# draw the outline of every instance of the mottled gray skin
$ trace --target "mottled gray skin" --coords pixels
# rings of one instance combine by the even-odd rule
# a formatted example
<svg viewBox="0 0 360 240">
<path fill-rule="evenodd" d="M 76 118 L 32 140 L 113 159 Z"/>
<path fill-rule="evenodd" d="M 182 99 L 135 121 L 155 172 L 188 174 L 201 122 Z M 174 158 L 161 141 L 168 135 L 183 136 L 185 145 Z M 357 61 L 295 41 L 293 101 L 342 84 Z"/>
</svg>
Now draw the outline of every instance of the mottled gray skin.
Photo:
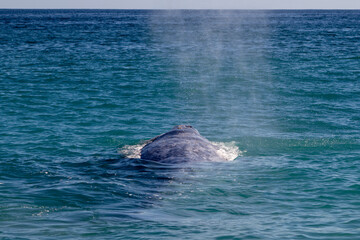
<svg viewBox="0 0 360 240">
<path fill-rule="evenodd" d="M 218 148 L 203 137 L 200 134 L 196 129 L 191 126 L 182 125 L 178 125 L 168 132 L 158 136 L 148 141 L 148 143 L 141 149 L 141 158 L 165 163 L 177 163 L 193 161 L 195 162 L 212 161 L 226 161 L 217 154 Z"/>
</svg>

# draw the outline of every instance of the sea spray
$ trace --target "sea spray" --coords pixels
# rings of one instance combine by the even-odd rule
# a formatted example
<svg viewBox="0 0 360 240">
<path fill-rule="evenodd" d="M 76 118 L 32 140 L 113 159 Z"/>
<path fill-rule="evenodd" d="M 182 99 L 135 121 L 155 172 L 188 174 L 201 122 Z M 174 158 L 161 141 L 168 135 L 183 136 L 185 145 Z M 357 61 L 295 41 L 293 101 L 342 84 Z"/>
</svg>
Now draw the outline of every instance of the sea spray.
<svg viewBox="0 0 360 240">
<path fill-rule="evenodd" d="M 171 79 L 168 84 L 175 85 L 178 91 L 169 91 L 174 99 L 174 105 L 177 101 L 181 103 L 182 108 L 175 108 L 177 118 L 187 122 L 191 122 L 201 128 L 208 127 L 213 116 L 227 116 L 221 119 L 221 123 L 227 127 L 230 134 L 237 130 L 241 124 L 241 129 L 246 135 L 262 129 L 263 125 L 269 123 L 263 119 L 272 118 L 273 112 L 268 110 L 265 117 L 257 115 L 270 107 L 276 99 L 273 94 L 276 89 L 273 84 L 274 78 L 271 71 L 272 66 L 267 55 L 267 49 L 263 47 L 271 33 L 269 26 L 269 13 L 265 11 L 258 11 L 255 16 L 253 12 L 245 11 L 223 11 L 168 11 L 154 12 L 149 19 L 149 37 L 160 46 L 167 46 L 170 53 L 167 57 L 166 67 L 167 71 L 162 71 L 161 79 Z M 153 53 L 157 58 L 163 59 L 163 48 Z M 270 130 L 276 131 L 278 127 L 275 121 L 267 126 Z M 239 118 L 238 112 L 242 108 L 246 109 Z M 235 104 L 228 104 L 233 100 Z M 204 117 L 210 120 L 203 121 Z M 219 122 L 214 122 L 215 126 Z"/>
</svg>

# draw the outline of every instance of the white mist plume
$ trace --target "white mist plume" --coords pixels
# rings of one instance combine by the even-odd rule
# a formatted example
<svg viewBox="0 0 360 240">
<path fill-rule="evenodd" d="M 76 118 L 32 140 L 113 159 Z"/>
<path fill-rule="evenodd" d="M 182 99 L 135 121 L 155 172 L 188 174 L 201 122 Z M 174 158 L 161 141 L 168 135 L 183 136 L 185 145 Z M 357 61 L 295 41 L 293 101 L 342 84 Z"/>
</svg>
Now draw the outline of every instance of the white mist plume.
<svg viewBox="0 0 360 240">
<path fill-rule="evenodd" d="M 222 11 L 159 11 L 153 13 L 149 26 L 151 30 L 152 38 L 158 48 L 154 50 L 159 57 L 168 59 L 165 71 L 176 86 L 175 99 L 183 106 L 176 113 L 181 122 L 188 122 L 202 129 L 214 129 L 220 121 L 229 133 L 242 133 L 247 130 L 252 133 L 258 129 L 261 124 L 261 117 L 257 116 L 266 107 L 267 101 L 264 96 L 268 96 L 273 87 L 269 64 L 267 63 L 265 55 L 266 45 L 268 41 L 268 24 L 267 13 L 260 11 Z M 212 119 L 215 121 L 204 121 L 200 119 Z M 163 52 L 169 55 L 162 56 Z"/>
</svg>

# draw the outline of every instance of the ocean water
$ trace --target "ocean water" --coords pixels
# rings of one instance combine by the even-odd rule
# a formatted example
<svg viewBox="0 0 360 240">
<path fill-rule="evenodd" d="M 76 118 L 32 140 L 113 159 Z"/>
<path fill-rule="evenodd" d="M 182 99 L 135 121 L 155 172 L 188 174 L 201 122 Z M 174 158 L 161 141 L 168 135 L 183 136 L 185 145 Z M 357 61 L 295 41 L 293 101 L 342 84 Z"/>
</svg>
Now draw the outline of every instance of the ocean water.
<svg viewBox="0 0 360 240">
<path fill-rule="evenodd" d="M 87 10 L 0 10 L 0 239 L 333 239 L 360 239 L 360 11 L 153 11 Z M 167 165 L 138 159 L 138 151 L 144 141 L 167 131 L 177 124 L 191 124 L 206 138 L 224 147 L 235 160 L 218 163 L 196 163 Z"/>
</svg>

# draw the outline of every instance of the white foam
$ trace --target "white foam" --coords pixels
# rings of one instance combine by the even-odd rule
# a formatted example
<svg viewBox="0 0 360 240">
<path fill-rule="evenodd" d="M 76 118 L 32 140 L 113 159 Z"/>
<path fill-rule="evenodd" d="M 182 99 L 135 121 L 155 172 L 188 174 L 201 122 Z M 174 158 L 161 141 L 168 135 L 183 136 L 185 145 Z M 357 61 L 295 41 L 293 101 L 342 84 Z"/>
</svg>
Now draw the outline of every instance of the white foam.
<svg viewBox="0 0 360 240">
<path fill-rule="evenodd" d="M 217 153 L 219 156 L 227 161 L 231 161 L 235 160 L 238 156 L 243 156 L 241 155 L 245 152 L 240 150 L 239 149 L 234 141 L 230 142 L 210 142 L 217 147 L 218 147 Z M 141 149 L 145 146 L 147 142 L 142 143 L 134 145 L 126 145 L 118 149 L 118 152 L 123 155 L 127 158 L 140 158 L 141 154 Z"/>
<path fill-rule="evenodd" d="M 214 145 L 218 147 L 217 153 L 219 156 L 227 161 L 231 161 L 235 160 L 238 156 L 242 156 L 244 152 L 245 151 L 242 151 L 237 147 L 235 142 L 233 141 L 231 142 L 210 142 Z"/>
<path fill-rule="evenodd" d="M 118 149 L 118 152 L 123 155 L 127 158 L 140 158 L 141 154 L 141 150 L 146 144 L 146 142 L 143 143 L 135 145 L 126 145 Z"/>
</svg>

